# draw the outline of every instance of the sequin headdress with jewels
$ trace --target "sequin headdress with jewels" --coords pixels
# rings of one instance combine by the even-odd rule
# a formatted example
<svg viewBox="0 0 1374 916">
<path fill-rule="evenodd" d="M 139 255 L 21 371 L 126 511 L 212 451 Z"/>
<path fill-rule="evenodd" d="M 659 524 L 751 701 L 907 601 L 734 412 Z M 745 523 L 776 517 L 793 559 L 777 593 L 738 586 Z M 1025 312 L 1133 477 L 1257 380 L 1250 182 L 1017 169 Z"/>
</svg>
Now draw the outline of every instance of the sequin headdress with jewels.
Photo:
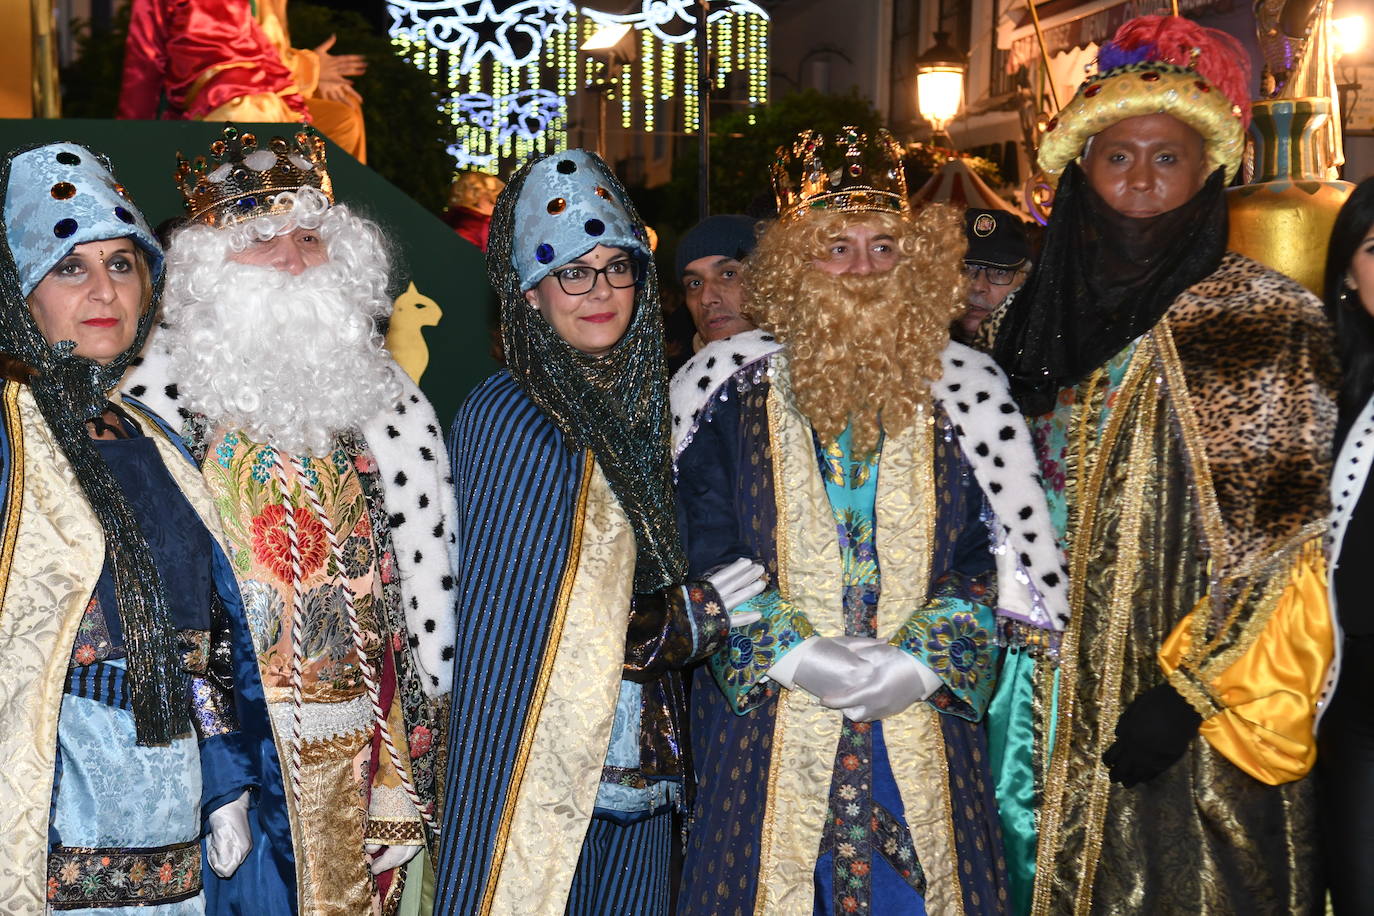
<svg viewBox="0 0 1374 916">
<path fill-rule="evenodd" d="M 210 144 L 209 156 L 198 156 L 189 162 L 179 151 L 175 178 L 183 196 L 189 220 L 220 228 L 268 215 L 289 211 L 294 204 L 291 198 L 281 196 L 308 188 L 319 190 L 333 203 L 332 183 L 328 173 L 324 139 L 311 127 L 302 123 L 291 137 L 274 136 L 261 145 L 256 135 L 229 124 L 223 130 L 221 137 Z"/>
<path fill-rule="evenodd" d="M 780 221 L 790 221 L 813 209 L 852 212 L 876 211 L 909 214 L 910 210 L 902 161 L 902 147 L 885 128 L 871 136 L 853 127 L 844 127 L 833 137 L 814 131 L 804 131 L 788 146 L 779 147 L 771 172 Z"/>
<path fill-rule="evenodd" d="M 1069 163 L 1080 157 L 1089 139 L 1120 120 L 1161 113 L 1169 114 L 1201 134 L 1212 169 L 1224 168 L 1227 182 L 1237 173 L 1244 151 L 1245 131 L 1250 119 L 1248 57 L 1238 41 L 1228 34 L 1173 16 L 1144 16 L 1124 23 L 1098 53 L 1097 72 L 1083 82 L 1072 100 L 1051 120 L 1040 144 L 1038 159 L 1041 170 L 1055 183 Z"/>
</svg>

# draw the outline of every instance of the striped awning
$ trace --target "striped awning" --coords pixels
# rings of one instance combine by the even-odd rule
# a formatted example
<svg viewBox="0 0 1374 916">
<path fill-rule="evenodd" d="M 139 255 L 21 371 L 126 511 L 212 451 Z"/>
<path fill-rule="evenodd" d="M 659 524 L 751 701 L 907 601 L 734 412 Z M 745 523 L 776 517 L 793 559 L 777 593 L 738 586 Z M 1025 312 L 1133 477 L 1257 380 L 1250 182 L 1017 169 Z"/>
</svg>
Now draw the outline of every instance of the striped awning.
<svg viewBox="0 0 1374 916">
<path fill-rule="evenodd" d="M 937 202 L 949 203 L 963 208 L 996 209 L 1017 212 L 1015 207 L 1000 197 L 960 159 L 951 159 L 939 168 L 923 186 L 910 196 L 910 200 L 913 210 L 918 210 L 928 203 Z"/>
</svg>

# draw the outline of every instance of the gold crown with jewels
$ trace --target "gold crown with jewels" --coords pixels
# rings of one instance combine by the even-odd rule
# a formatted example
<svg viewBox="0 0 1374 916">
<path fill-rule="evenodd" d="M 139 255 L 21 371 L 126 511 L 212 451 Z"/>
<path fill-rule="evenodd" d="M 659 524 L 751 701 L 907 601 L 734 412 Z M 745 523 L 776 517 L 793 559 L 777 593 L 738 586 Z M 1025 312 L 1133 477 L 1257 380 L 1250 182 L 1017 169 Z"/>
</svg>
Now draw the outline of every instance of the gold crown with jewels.
<svg viewBox="0 0 1374 916">
<path fill-rule="evenodd" d="M 813 209 L 847 212 L 879 211 L 909 214 L 910 210 L 902 161 L 903 149 L 886 129 L 880 129 L 872 136 L 854 127 L 845 127 L 831 137 L 815 131 L 804 131 L 788 146 L 779 147 L 771 172 L 780 221 L 792 220 Z"/>
<path fill-rule="evenodd" d="M 327 166 L 324 139 L 310 125 L 300 124 L 292 137 L 273 136 L 261 145 L 255 134 L 228 123 L 209 149 L 209 156 L 199 156 L 189 161 L 178 151 L 175 179 L 183 196 L 188 219 L 218 228 L 289 210 L 294 205 L 290 197 L 282 199 L 282 195 L 310 188 L 322 191 L 332 204 L 334 198 Z"/>
</svg>

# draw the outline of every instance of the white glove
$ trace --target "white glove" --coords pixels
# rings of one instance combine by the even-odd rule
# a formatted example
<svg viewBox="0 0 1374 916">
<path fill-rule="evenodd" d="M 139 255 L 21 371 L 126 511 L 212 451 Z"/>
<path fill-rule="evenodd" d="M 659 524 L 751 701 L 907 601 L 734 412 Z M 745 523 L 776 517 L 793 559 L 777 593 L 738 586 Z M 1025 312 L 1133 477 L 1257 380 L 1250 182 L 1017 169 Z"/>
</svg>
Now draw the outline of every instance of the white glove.
<svg viewBox="0 0 1374 916">
<path fill-rule="evenodd" d="M 708 576 L 706 581 L 715 589 L 727 614 L 741 604 L 764 591 L 767 584 L 766 571 L 762 565 L 746 557 L 741 557 Z M 754 623 L 762 618 L 762 613 L 755 611 L 746 611 L 730 615 L 730 626 L 737 627 Z"/>
<path fill-rule="evenodd" d="M 940 686 L 940 679 L 927 666 L 908 653 L 881 640 L 856 637 L 840 637 L 851 650 L 874 667 L 873 678 L 848 689 L 821 694 L 821 705 L 839 709 L 852 721 L 867 722 L 884 719 L 899 713 L 915 703 L 923 701 Z"/>
<path fill-rule="evenodd" d="M 215 874 L 224 879 L 231 877 L 244 860 L 253 845 L 248 819 L 250 792 L 246 790 L 236 799 L 220 807 L 209 815 L 210 840 L 208 846 L 208 861 Z"/>
<path fill-rule="evenodd" d="M 812 636 L 789 652 L 768 671 L 768 676 L 788 689 L 801 689 L 819 698 L 827 695 L 847 693 L 875 676 L 873 665 L 834 638 Z"/>
<path fill-rule="evenodd" d="M 422 848 L 418 845 L 395 845 L 365 844 L 365 850 L 372 858 L 371 867 L 371 874 L 376 875 L 404 865 L 417 855 Z"/>
</svg>

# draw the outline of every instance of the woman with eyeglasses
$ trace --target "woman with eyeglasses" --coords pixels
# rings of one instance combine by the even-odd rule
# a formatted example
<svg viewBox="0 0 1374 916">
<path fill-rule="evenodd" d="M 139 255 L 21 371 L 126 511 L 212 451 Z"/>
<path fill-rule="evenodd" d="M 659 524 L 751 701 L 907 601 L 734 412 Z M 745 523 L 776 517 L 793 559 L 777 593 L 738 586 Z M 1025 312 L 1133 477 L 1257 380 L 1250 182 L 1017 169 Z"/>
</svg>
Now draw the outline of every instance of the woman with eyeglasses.
<svg viewBox="0 0 1374 916">
<path fill-rule="evenodd" d="M 686 585 L 672 488 L 667 387 L 657 282 L 646 230 L 618 180 L 597 155 L 576 149 L 529 161 L 516 173 L 497 201 L 488 248 L 488 274 L 499 299 L 506 368 L 480 385 L 459 411 L 450 436 L 459 521 L 458 635 L 442 840 L 437 871 L 436 913 L 667 914 L 672 808 L 685 803 L 684 695 L 676 670 L 716 650 L 727 636 L 730 608 L 762 590 L 762 567 L 746 559 Z"/>
</svg>

